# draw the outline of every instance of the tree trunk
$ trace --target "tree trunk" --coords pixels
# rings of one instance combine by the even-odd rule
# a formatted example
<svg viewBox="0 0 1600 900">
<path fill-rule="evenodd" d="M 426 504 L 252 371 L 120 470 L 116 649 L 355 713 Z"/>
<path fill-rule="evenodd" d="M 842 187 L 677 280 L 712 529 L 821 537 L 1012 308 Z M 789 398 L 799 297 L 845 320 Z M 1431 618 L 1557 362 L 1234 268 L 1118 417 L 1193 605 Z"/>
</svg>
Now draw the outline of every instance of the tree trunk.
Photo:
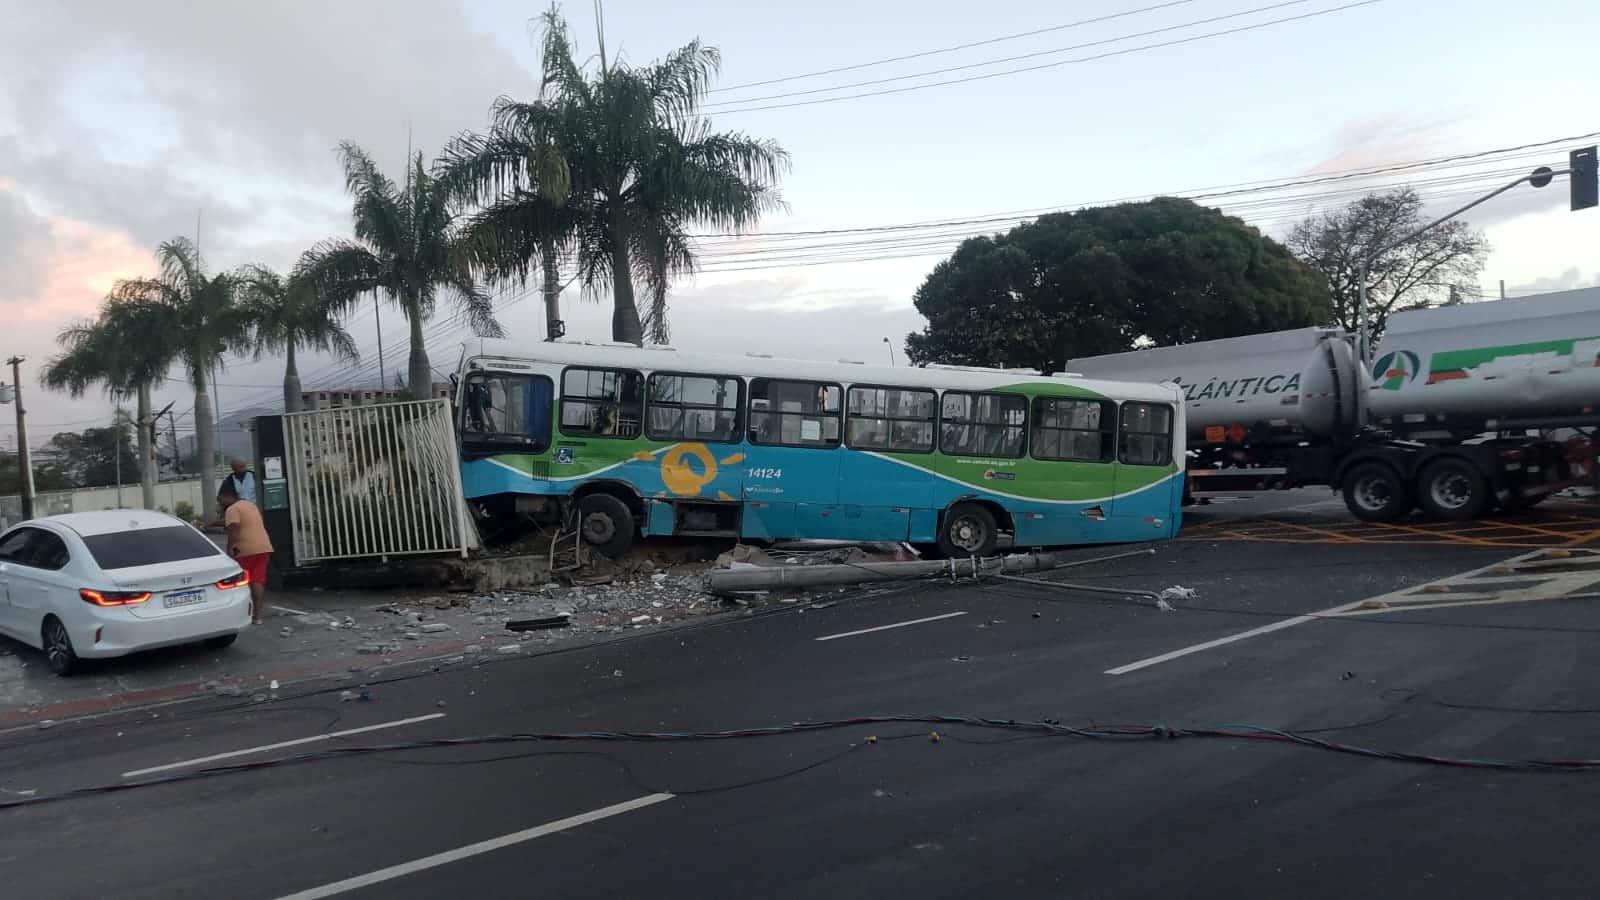
<svg viewBox="0 0 1600 900">
<path fill-rule="evenodd" d="M 613 215 L 611 219 L 612 229 L 612 255 L 614 297 L 613 334 L 614 341 L 643 345 L 643 332 L 635 300 L 630 261 L 627 246 L 625 228 L 620 215 Z"/>
<path fill-rule="evenodd" d="M 560 274 L 554 241 L 547 238 L 540 241 L 540 254 L 543 277 L 542 289 L 547 326 L 546 341 L 552 341 L 563 335 L 564 327 L 561 321 L 559 301 L 560 291 Z"/>
<path fill-rule="evenodd" d="M 301 382 L 297 369 L 294 341 L 291 339 L 287 345 L 286 366 L 283 386 L 284 396 L 284 412 L 289 413 L 299 412 L 303 409 Z"/>
<path fill-rule="evenodd" d="M 409 317 L 410 331 L 410 348 L 408 389 L 412 400 L 424 400 L 431 398 L 432 370 L 424 343 L 421 317 L 413 314 Z"/>
<path fill-rule="evenodd" d="M 194 420 L 204 514 L 202 518 L 207 524 L 220 518 L 216 500 L 216 435 L 214 427 L 212 405 L 203 372 L 197 372 L 194 381 L 195 393 Z"/>
<path fill-rule="evenodd" d="M 156 509 L 155 489 L 157 477 L 154 449 L 154 422 L 152 418 L 152 405 L 150 384 L 138 385 L 136 410 L 137 440 L 141 490 L 141 506 L 146 509 Z"/>
</svg>

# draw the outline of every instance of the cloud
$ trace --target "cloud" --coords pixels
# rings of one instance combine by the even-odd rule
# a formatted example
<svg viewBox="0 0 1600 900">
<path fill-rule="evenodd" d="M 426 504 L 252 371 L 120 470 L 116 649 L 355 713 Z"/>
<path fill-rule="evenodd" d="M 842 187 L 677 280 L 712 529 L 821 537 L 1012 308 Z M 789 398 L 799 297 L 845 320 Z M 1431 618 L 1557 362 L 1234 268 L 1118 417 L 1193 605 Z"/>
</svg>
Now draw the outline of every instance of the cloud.
<svg viewBox="0 0 1600 900">
<path fill-rule="evenodd" d="M 1515 297 L 1590 287 L 1600 286 L 1600 270 L 1587 276 L 1578 267 L 1571 267 L 1554 277 L 1540 277 L 1529 281 L 1507 285 L 1507 295 Z"/>
</svg>

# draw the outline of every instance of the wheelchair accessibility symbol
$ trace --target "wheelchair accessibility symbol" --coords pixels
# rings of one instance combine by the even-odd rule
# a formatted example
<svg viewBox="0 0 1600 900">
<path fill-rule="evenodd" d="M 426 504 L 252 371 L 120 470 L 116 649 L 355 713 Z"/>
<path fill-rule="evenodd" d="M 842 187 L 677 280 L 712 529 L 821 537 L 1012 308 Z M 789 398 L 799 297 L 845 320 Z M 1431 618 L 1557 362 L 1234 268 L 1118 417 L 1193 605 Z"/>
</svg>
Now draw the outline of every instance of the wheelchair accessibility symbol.
<svg viewBox="0 0 1600 900">
<path fill-rule="evenodd" d="M 557 465 L 571 465 L 575 464 L 575 448 L 569 447 L 558 447 L 555 461 Z"/>
</svg>

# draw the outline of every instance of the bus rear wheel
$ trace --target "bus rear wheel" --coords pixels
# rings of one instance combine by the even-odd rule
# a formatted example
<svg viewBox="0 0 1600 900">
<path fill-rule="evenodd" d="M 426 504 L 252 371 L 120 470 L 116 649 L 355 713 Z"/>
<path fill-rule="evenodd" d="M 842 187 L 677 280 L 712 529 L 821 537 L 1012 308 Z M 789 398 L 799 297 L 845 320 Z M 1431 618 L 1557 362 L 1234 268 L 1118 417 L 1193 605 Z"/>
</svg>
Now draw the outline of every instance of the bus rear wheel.
<svg viewBox="0 0 1600 900">
<path fill-rule="evenodd" d="M 938 543 L 941 554 L 951 558 L 980 557 L 992 555 L 998 543 L 998 527 L 993 515 L 983 506 L 973 503 L 960 503 L 951 508 L 946 514 L 940 531 Z"/>
<path fill-rule="evenodd" d="M 617 498 L 608 494 L 596 493 L 583 497 L 578 503 L 578 526 L 584 541 L 603 555 L 614 558 L 623 555 L 633 545 L 636 529 L 635 520 L 627 505 Z"/>
</svg>

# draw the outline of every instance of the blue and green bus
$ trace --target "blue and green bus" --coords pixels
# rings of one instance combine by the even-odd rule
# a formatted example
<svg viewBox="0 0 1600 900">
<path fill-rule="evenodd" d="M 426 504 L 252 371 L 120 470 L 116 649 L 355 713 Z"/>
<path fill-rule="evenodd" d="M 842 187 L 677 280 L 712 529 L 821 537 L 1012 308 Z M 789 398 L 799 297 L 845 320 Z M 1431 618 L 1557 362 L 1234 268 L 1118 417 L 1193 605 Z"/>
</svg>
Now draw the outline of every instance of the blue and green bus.
<svg viewBox="0 0 1600 900">
<path fill-rule="evenodd" d="M 468 502 L 486 523 L 575 521 L 586 541 L 608 555 L 620 554 L 640 535 L 722 536 L 761 541 L 800 539 L 911 542 L 954 556 L 988 555 L 1007 539 L 1016 548 L 1164 539 L 1179 530 L 1185 430 L 1179 388 L 960 366 L 889 367 L 600 344 L 482 339 L 465 347 L 456 386 L 463 482 Z"/>
</svg>

